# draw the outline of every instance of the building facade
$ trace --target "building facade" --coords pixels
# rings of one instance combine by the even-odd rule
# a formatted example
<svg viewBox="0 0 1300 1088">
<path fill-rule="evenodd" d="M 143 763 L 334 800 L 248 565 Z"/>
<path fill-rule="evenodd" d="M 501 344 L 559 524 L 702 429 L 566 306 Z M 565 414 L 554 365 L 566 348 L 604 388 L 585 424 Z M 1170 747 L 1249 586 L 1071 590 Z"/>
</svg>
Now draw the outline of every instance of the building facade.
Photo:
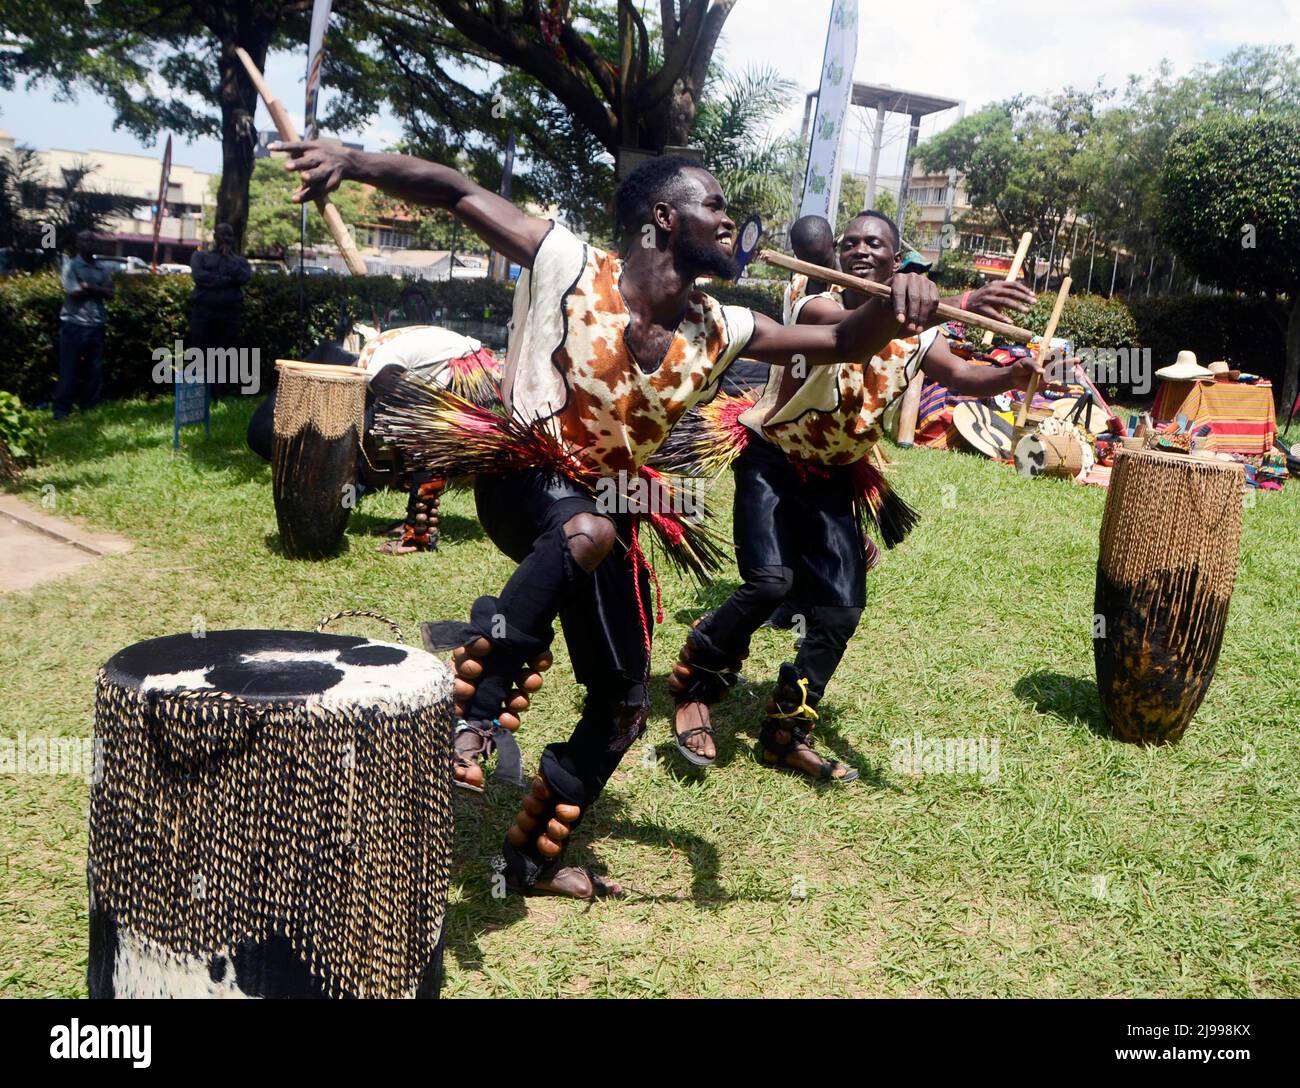
<svg viewBox="0 0 1300 1088">
<path fill-rule="evenodd" d="M 154 156 L 95 150 L 82 151 L 54 148 L 36 151 L 36 158 L 43 170 L 45 187 L 53 189 L 63 186 L 65 172 L 90 168 L 83 185 L 86 189 L 126 197 L 131 203 L 130 212 L 110 218 L 104 231 L 97 236 L 96 253 L 106 256 L 133 256 L 149 262 L 152 256 L 154 210 L 158 197 L 162 152 Z M 204 242 L 203 227 L 205 209 L 216 204 L 210 188 L 212 175 L 172 160 L 159 240 L 158 262 L 188 264 L 193 252 Z M 16 141 L 6 133 L 0 131 L 0 155 L 13 155 Z"/>
</svg>

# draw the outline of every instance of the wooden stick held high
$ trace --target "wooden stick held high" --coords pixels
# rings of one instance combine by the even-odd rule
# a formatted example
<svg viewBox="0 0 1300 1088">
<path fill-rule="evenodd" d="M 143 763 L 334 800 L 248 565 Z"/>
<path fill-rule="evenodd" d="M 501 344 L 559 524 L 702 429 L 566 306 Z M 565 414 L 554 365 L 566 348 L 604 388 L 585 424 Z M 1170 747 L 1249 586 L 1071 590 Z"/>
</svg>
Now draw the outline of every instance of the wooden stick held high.
<svg viewBox="0 0 1300 1088">
<path fill-rule="evenodd" d="M 1032 232 L 1027 231 L 1022 234 L 1014 259 L 1005 277 L 1005 282 L 1013 282 L 1018 279 L 1032 241 Z M 993 335 L 991 331 L 986 331 L 982 343 L 984 347 L 991 346 L 993 339 Z"/>
<path fill-rule="evenodd" d="M 296 142 L 299 138 L 297 131 L 283 103 L 275 97 L 262 74 L 244 49 L 236 46 L 236 52 L 257 92 L 264 102 L 281 139 L 287 142 Z M 350 271 L 357 275 L 367 275 L 367 269 L 354 241 L 337 208 L 325 197 L 319 197 L 316 203 L 337 246 Z"/>
<path fill-rule="evenodd" d="M 1041 366 L 1051 350 L 1050 343 L 1055 334 L 1072 282 L 1071 277 L 1066 277 L 1062 282 L 1059 292 L 1037 352 L 1037 362 Z M 1017 418 L 1017 426 L 1024 427 L 1026 422 L 1027 414 L 1038 384 L 1038 375 L 1034 374 L 1031 378 Z"/>
<path fill-rule="evenodd" d="M 827 268 L 799 260 L 765 248 L 759 255 L 759 259 L 778 267 L 807 275 L 812 279 L 839 285 L 878 298 L 891 298 L 893 293 L 888 285 L 860 278 L 835 269 Z M 1027 343 L 1036 336 L 1033 332 L 1002 321 L 985 317 L 941 302 L 937 309 L 938 316 L 947 321 L 959 321 L 972 326 L 989 330 L 1016 342 Z"/>
</svg>

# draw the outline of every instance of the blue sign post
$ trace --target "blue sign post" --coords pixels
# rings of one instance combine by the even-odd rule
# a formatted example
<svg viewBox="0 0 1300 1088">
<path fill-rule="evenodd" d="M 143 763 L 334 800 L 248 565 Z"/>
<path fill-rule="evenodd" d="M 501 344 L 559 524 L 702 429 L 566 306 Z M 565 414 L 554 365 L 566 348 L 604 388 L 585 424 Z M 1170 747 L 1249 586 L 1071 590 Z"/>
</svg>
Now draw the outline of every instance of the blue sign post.
<svg viewBox="0 0 1300 1088">
<path fill-rule="evenodd" d="M 189 425 L 203 423 L 206 435 L 210 435 L 209 391 L 202 368 L 199 368 L 198 380 L 186 381 L 184 365 L 174 365 L 174 433 L 173 448 L 180 449 L 180 428 Z"/>
</svg>

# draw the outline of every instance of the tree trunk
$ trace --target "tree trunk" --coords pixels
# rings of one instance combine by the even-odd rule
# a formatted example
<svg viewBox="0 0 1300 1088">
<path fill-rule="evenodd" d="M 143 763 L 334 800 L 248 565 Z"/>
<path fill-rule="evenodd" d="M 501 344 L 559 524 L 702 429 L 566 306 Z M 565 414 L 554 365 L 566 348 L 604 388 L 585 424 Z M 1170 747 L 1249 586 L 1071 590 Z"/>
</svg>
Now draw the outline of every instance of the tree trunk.
<svg viewBox="0 0 1300 1088">
<path fill-rule="evenodd" d="M 1290 414 L 1300 390 L 1300 285 L 1296 285 L 1291 294 L 1291 305 L 1285 340 L 1286 346 L 1280 410 L 1284 423 L 1290 419 Z"/>
<path fill-rule="evenodd" d="M 254 165 L 254 153 L 256 142 L 255 114 L 257 95 L 235 52 L 237 46 L 243 46 L 259 69 L 264 68 L 270 33 L 261 29 L 240 34 L 248 40 L 241 41 L 232 36 L 223 36 L 218 62 L 223 168 L 217 199 L 216 222 L 229 224 L 234 229 L 237 250 L 242 250 L 248 215 L 249 188 Z"/>
</svg>

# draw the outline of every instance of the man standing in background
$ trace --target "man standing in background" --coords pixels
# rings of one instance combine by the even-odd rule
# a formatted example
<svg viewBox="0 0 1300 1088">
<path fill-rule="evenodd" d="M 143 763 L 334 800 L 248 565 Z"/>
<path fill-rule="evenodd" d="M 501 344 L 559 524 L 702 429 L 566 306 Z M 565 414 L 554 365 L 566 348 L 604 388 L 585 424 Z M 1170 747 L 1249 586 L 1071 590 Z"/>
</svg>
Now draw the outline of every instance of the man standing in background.
<svg viewBox="0 0 1300 1088">
<path fill-rule="evenodd" d="M 251 279 L 251 266 L 245 258 L 234 252 L 235 232 L 229 224 L 221 223 L 214 229 L 214 246 L 211 250 L 195 252 L 191 260 L 193 284 L 189 338 L 190 346 L 202 349 L 206 357 L 209 349 L 234 347 L 238 345 L 242 312 L 242 287 Z M 220 385 L 210 384 L 209 389 L 214 400 L 223 389 Z"/>
<path fill-rule="evenodd" d="M 60 313 L 59 375 L 53 399 L 53 415 L 56 420 L 66 419 L 70 414 L 75 396 L 83 411 L 93 408 L 101 398 L 102 372 L 107 315 L 105 302 L 114 295 L 110 272 L 96 262 L 93 252 L 94 236 L 89 230 L 77 233 L 75 254 L 63 262 L 62 283 L 65 298 Z M 86 371 L 80 395 L 76 396 L 83 363 Z"/>
</svg>

